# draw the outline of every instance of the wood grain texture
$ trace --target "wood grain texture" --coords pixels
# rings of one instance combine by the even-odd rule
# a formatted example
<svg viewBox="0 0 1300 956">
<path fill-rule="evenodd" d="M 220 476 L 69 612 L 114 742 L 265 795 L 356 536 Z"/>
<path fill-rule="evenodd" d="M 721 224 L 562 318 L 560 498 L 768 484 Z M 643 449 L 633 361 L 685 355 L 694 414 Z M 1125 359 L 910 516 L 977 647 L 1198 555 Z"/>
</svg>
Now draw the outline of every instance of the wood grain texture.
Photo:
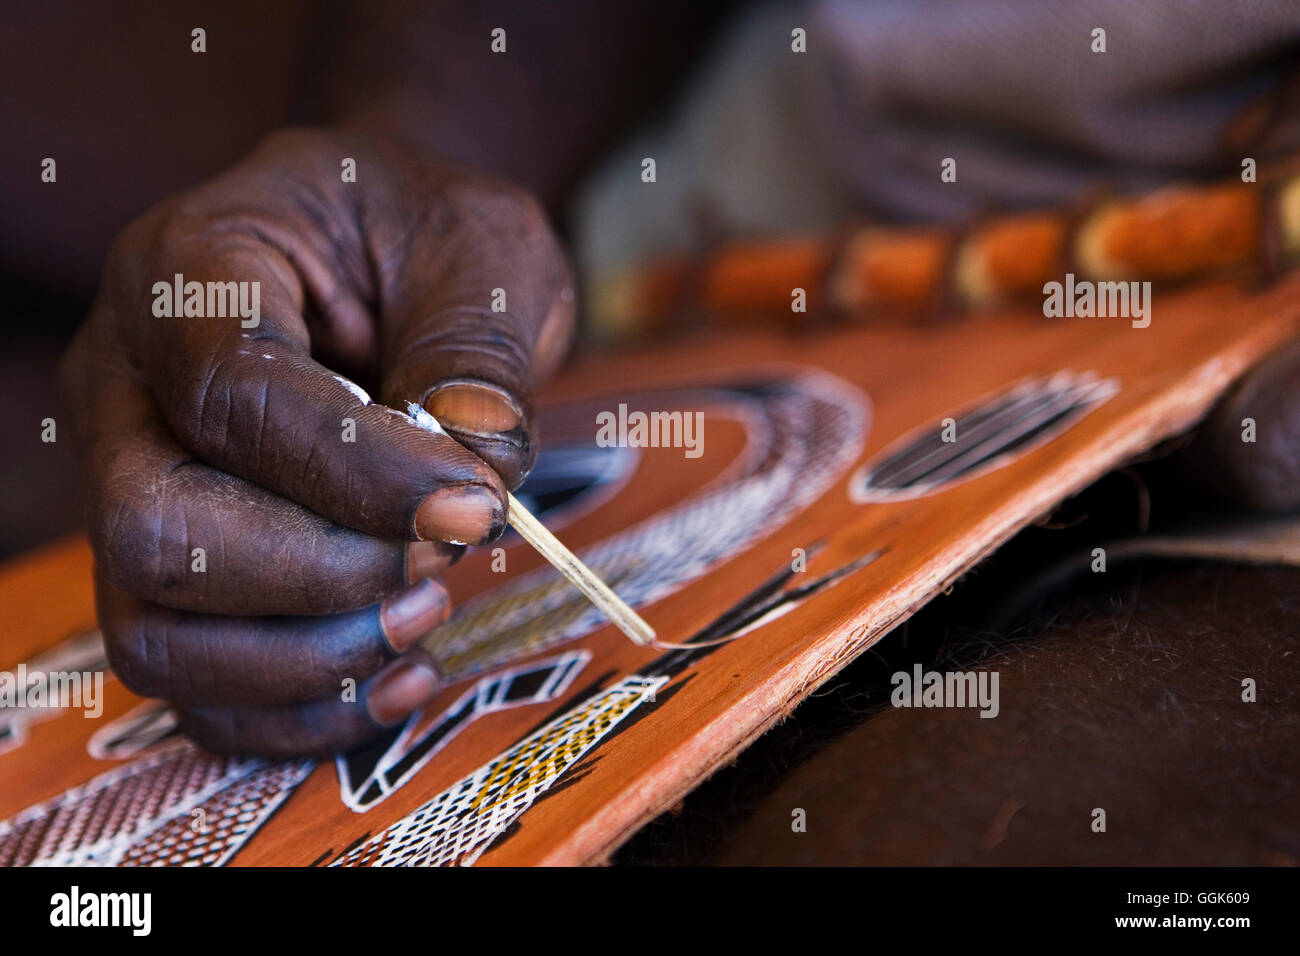
<svg viewBox="0 0 1300 956">
<path fill-rule="evenodd" d="M 818 499 L 757 541 L 640 611 L 665 641 L 685 640 L 790 562 L 793 549 L 821 543 L 792 585 L 850 565 L 879 549 L 882 555 L 801 601 L 785 615 L 756 628 L 672 675 L 656 696 L 603 736 L 499 834 L 478 860 L 485 864 L 583 864 L 603 861 L 631 832 L 678 800 L 863 650 L 1023 527 L 1119 463 L 1195 423 L 1234 379 L 1300 330 L 1300 280 L 1295 277 L 1260 293 L 1229 282 L 1154 299 L 1150 329 L 1133 329 L 1123 319 L 1046 320 L 1027 310 L 926 329 L 902 323 L 791 338 L 769 333 L 710 339 L 589 360 L 570 369 L 544 396 L 549 405 L 594 400 L 611 409 L 626 392 L 731 381 L 759 369 L 822 370 L 861 390 L 872 411 L 862 450 Z M 349 846 L 376 836 L 564 711 L 583 693 L 604 690 L 661 657 L 604 625 L 565 645 L 532 655 L 525 661 L 583 648 L 593 654 L 561 699 L 495 711 L 470 722 L 406 783 L 364 814 L 344 806 L 334 765 L 319 764 L 232 858 L 235 864 L 306 864 L 336 859 Z M 1121 389 L 1058 435 L 967 481 L 909 500 L 858 504 L 847 493 L 852 474 L 900 438 L 1026 378 L 1067 369 L 1118 378 Z M 6 668 L 94 624 L 89 555 L 85 543 L 71 540 L 0 569 L 0 667 Z M 576 552 L 661 511 L 724 476 L 746 452 L 745 432 L 735 419 L 706 417 L 706 454 L 687 461 L 679 448 L 645 449 L 625 486 L 563 527 L 559 536 Z M 89 757 L 85 745 L 97 722 L 67 713 L 31 727 L 28 742 L 0 754 L 0 820 L 118 765 Z M 488 548 L 470 555 L 447 576 L 452 595 L 460 602 L 538 567 L 542 560 L 520 541 L 505 542 L 509 571 L 494 574 Z M 104 720 L 120 715 L 139 702 L 112 681 Z M 426 712 L 430 720 L 451 705 L 481 674 L 446 690 Z"/>
</svg>

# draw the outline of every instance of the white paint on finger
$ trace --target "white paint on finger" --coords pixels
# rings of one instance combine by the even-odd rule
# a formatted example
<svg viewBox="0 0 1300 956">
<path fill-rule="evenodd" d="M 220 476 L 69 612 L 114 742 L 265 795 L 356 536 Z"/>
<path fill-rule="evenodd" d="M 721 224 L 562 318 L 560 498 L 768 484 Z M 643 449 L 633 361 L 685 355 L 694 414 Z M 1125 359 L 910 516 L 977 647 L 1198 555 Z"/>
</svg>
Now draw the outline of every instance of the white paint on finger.
<svg viewBox="0 0 1300 956">
<path fill-rule="evenodd" d="M 334 379 L 355 397 L 362 405 L 367 406 L 371 404 L 371 399 L 367 392 L 355 383 L 341 376 L 333 375 Z M 263 356 L 269 358 L 271 356 Z"/>
<path fill-rule="evenodd" d="M 409 401 L 407 405 L 409 417 L 416 426 L 431 433 L 443 435 L 447 434 L 437 419 L 420 405 Z"/>
</svg>

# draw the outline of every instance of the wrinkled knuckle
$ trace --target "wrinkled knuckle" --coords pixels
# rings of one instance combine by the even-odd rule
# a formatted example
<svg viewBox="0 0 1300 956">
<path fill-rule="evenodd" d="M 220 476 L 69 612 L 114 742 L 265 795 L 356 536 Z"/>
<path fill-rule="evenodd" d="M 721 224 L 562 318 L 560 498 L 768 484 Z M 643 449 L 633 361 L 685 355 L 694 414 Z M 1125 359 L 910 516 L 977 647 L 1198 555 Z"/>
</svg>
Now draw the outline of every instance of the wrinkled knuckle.
<svg viewBox="0 0 1300 956">
<path fill-rule="evenodd" d="M 178 383 L 172 397 L 172 413 L 168 418 L 183 445 L 202 456 L 217 461 L 222 461 L 232 440 L 257 432 L 251 437 L 258 439 L 266 420 L 268 394 L 265 388 L 250 387 L 255 383 L 242 377 L 238 368 L 232 367 L 230 357 L 218 350 L 197 358 L 194 375 Z"/>
<path fill-rule="evenodd" d="M 87 513 L 88 534 L 97 560 L 110 581 L 128 592 L 139 595 L 150 591 L 155 580 L 164 543 L 164 522 L 161 506 L 149 489 L 142 489 L 129 469 L 116 467 L 117 463 L 111 460 L 105 464 L 103 473 L 92 480 L 95 484 L 90 490 Z"/>
<path fill-rule="evenodd" d="M 106 655 L 111 668 L 123 685 L 139 697 L 168 698 L 169 675 L 167 671 L 165 642 L 153 633 L 146 620 L 135 614 L 118 614 L 101 623 Z"/>
</svg>

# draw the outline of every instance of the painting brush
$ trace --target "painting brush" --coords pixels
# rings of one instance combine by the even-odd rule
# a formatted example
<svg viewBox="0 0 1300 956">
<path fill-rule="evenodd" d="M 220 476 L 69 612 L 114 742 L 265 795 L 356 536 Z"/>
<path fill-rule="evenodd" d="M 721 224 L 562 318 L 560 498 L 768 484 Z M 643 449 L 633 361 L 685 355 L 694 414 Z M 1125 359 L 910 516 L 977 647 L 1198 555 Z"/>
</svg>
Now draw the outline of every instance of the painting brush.
<svg viewBox="0 0 1300 956">
<path fill-rule="evenodd" d="M 551 533 L 538 518 L 532 514 L 507 490 L 507 521 L 519 534 L 637 645 L 656 646 L 656 632 L 643 619 L 589 568 Z M 432 414 L 420 405 L 412 402 L 407 405 L 409 418 L 421 429 L 454 438 Z"/>
<path fill-rule="evenodd" d="M 548 530 L 540 520 L 529 512 L 511 493 L 507 492 L 508 509 L 507 521 L 519 534 L 529 544 L 562 574 L 634 642 L 644 647 L 655 644 L 656 633 L 644 619 Z"/>
</svg>

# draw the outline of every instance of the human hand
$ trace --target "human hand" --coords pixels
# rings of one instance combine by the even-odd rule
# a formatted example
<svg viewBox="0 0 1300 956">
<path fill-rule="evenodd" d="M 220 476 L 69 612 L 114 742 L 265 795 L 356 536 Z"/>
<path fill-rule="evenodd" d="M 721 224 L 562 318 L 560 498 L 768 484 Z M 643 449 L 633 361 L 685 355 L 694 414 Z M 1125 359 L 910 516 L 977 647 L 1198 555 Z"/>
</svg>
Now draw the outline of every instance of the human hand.
<svg viewBox="0 0 1300 956">
<path fill-rule="evenodd" d="M 426 703 L 440 687 L 436 667 L 415 642 L 448 616 L 448 596 L 436 578 L 464 548 L 499 537 L 505 525 L 504 491 L 519 484 L 536 458 L 532 386 L 559 363 L 573 326 L 571 279 L 565 259 L 538 205 L 512 186 L 446 169 L 395 148 L 340 134 L 288 130 L 270 137 L 247 160 L 218 178 L 146 213 L 123 230 L 109 253 L 97 302 L 63 362 L 60 375 L 84 457 L 98 611 L 110 661 L 121 680 L 136 693 L 172 702 L 186 731 L 211 750 L 275 755 L 328 753 L 353 746 Z M 166 304 L 176 275 L 203 285 L 202 316 Z M 216 316 L 209 283 L 243 283 L 245 313 Z M 356 160 L 355 182 L 340 175 L 346 157 Z M 376 388 L 381 402 L 371 402 L 354 380 Z M 428 430 L 430 411 L 447 433 Z"/>
</svg>

